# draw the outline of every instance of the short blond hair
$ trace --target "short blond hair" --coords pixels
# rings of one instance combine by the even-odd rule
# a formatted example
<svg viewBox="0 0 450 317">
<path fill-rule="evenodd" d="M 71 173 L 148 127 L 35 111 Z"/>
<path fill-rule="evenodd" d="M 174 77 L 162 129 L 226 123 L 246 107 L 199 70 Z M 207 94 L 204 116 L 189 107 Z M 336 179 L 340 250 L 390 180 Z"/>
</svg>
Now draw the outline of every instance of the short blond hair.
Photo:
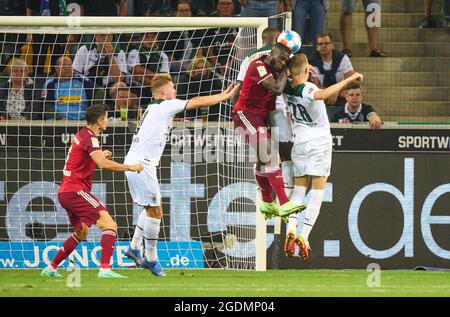
<svg viewBox="0 0 450 317">
<path fill-rule="evenodd" d="M 8 62 L 5 69 L 8 75 L 11 75 L 12 67 L 17 66 L 21 66 L 25 68 L 25 74 L 28 75 L 30 74 L 32 70 L 31 68 L 25 60 L 17 57 L 12 57 Z"/>
<path fill-rule="evenodd" d="M 308 64 L 308 60 L 305 54 L 295 54 L 289 61 L 288 65 L 289 71 L 292 75 L 296 76 L 301 74 L 304 69 L 307 65 Z"/>
<path fill-rule="evenodd" d="M 172 78 L 171 78 L 170 74 L 164 73 L 160 74 L 158 74 L 153 77 L 150 84 L 152 93 L 153 95 L 162 87 L 172 82 Z"/>
</svg>

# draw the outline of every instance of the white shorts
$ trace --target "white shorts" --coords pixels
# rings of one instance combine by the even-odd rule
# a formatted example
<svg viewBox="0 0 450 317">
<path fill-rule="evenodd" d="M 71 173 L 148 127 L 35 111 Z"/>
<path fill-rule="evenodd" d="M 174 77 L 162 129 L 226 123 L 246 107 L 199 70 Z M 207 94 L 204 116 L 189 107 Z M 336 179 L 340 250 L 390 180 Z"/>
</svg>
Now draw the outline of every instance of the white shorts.
<svg viewBox="0 0 450 317">
<path fill-rule="evenodd" d="M 139 173 L 129 171 L 125 172 L 128 182 L 128 186 L 134 203 L 138 205 L 143 207 L 148 206 L 161 206 L 161 195 L 160 186 L 157 177 L 157 172 L 155 166 L 148 165 L 144 165 L 144 170 Z"/>
<path fill-rule="evenodd" d="M 291 122 L 290 112 L 285 109 L 276 109 L 270 113 L 270 122 L 272 139 L 281 142 L 293 142 L 292 120 Z"/>
<path fill-rule="evenodd" d="M 301 140 L 301 137 L 296 137 L 294 143 L 291 154 L 294 165 L 294 176 L 299 177 L 307 175 L 312 176 L 329 176 L 330 174 L 332 153 L 332 135 L 322 135 L 317 137 Z"/>
</svg>

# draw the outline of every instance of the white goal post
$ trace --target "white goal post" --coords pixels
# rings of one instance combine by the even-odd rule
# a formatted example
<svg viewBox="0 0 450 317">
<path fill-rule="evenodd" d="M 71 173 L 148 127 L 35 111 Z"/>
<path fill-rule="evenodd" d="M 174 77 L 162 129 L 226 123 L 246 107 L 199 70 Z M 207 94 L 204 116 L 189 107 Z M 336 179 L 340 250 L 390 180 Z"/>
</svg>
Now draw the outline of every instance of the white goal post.
<svg viewBox="0 0 450 317">
<path fill-rule="evenodd" d="M 232 105 L 227 101 L 219 106 L 219 114 L 214 122 L 207 122 L 210 115 L 209 110 L 204 110 L 191 120 L 176 120 L 164 154 L 158 177 L 162 185 L 164 215 L 160 237 L 159 254 L 166 252 L 165 262 L 167 268 L 213 268 L 266 270 L 266 251 L 270 243 L 266 230 L 267 223 L 255 207 L 259 200 L 253 177 L 252 151 L 236 137 L 229 115 Z M 42 267 L 70 231 L 67 218 L 56 197 L 56 191 L 62 179 L 62 166 L 74 133 L 85 124 L 81 121 L 47 119 L 43 114 L 41 120 L 0 120 L 0 164 L 5 168 L 0 173 L 0 268 L 19 268 Z M 215 74 L 223 89 L 235 82 L 241 61 L 253 50 L 262 46 L 261 33 L 268 25 L 268 19 L 235 17 L 226 18 L 206 17 L 179 18 L 173 17 L 25 17 L 3 16 L 0 20 L 0 33 L 21 35 L 32 34 L 114 34 L 121 41 L 124 34 L 132 35 L 153 32 L 157 34 L 193 30 L 228 28 L 238 30 L 226 60 L 225 71 Z M 113 259 L 117 268 L 129 266 L 120 253 L 130 238 L 140 210 L 132 204 L 124 176 L 98 170 L 94 177 L 93 193 L 105 202 L 110 213 L 115 216 L 121 231 Z M 136 119 L 123 121 L 119 118 L 111 122 L 107 132 L 100 138 L 103 146 L 114 153 L 114 160 L 122 162 L 139 115 Z M 71 262 L 87 268 L 96 263 L 99 233 L 94 229 L 86 241 L 86 248 L 71 257 Z M 45 105 L 47 93 L 34 86 L 32 95 Z M 31 78 L 46 84 L 55 77 L 49 70 L 43 78 Z M 6 44 L 19 51 L 19 42 L 1 42 L 1 55 Z M 290 13 L 282 18 L 283 28 L 290 29 Z M 184 70 L 170 72 L 178 81 L 190 68 Z M 187 81 L 187 88 L 204 82 L 203 78 L 199 82 Z M 97 93 L 92 95 L 93 102 L 103 102 L 98 99 Z M 0 68 L 8 69 L 2 62 L 0 57 Z M 119 42 L 127 47 L 131 42 Z M 8 79 L 4 72 L 2 79 Z M 74 48 L 79 49 L 80 43 Z"/>
</svg>

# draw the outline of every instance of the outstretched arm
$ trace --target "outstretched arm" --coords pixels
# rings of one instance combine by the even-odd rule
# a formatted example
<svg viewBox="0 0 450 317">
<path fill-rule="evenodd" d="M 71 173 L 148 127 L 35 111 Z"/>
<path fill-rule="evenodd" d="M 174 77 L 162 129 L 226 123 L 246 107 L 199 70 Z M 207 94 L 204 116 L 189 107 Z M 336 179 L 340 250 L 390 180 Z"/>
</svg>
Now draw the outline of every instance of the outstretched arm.
<svg viewBox="0 0 450 317">
<path fill-rule="evenodd" d="M 352 81 L 357 81 L 362 82 L 363 80 L 363 75 L 359 73 L 355 73 L 348 78 L 336 84 L 319 91 L 315 94 L 315 100 L 322 100 L 330 98 L 332 96 L 336 95 L 348 84 Z"/>
<path fill-rule="evenodd" d="M 230 99 L 237 93 L 240 88 L 240 84 L 236 84 L 238 85 L 232 85 L 229 87 L 224 91 L 218 94 L 208 96 L 196 97 L 192 99 L 189 100 L 186 106 L 186 110 L 191 110 L 196 109 L 200 107 L 207 107 L 218 104 L 219 103 L 226 100 Z"/>
</svg>

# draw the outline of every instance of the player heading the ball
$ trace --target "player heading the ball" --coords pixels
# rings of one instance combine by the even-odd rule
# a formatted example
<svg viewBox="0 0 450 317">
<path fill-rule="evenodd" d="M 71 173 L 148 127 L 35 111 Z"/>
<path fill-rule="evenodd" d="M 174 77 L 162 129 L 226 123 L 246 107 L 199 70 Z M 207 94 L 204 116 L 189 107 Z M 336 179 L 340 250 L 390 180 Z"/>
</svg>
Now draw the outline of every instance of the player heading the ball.
<svg viewBox="0 0 450 317">
<path fill-rule="evenodd" d="M 289 201 L 284 188 L 284 184 L 279 165 L 274 158 L 276 157 L 272 151 L 272 135 L 270 130 L 269 113 L 275 110 L 276 95 L 281 95 L 285 87 L 287 79 L 287 65 L 291 51 L 281 43 L 275 43 L 268 55 L 261 56 L 250 63 L 244 77 L 241 91 L 233 110 L 232 117 L 235 125 L 252 147 L 256 148 L 257 160 L 255 167 L 255 178 L 262 195 L 261 213 L 267 218 L 274 216 L 285 218 L 291 214 L 302 211 L 306 206 Z M 280 204 L 279 208 L 275 203 L 273 197 L 273 191 L 275 192 Z"/>
</svg>

